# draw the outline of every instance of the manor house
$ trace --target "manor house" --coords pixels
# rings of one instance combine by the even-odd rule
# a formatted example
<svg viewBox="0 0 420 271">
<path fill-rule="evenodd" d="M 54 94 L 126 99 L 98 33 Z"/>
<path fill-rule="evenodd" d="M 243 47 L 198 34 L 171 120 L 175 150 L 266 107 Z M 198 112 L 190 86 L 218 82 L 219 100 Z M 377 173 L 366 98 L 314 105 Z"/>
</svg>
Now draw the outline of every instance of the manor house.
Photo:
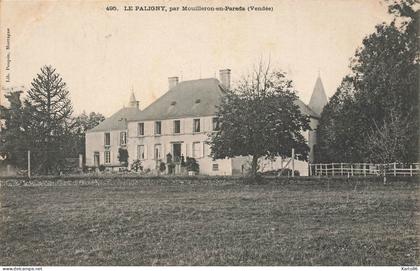
<svg viewBox="0 0 420 271">
<path fill-rule="evenodd" d="M 179 163 L 182 157 L 194 157 L 199 162 L 200 174 L 215 175 L 234 175 L 243 174 L 249 164 L 249 157 L 239 157 L 213 160 L 210 156 L 210 146 L 206 143 L 209 139 L 209 134 L 218 129 L 218 121 L 215 115 L 217 106 L 224 95 L 226 90 L 230 88 L 231 72 L 228 68 L 219 71 L 219 79 L 213 78 L 184 81 L 180 82 L 178 77 L 172 77 L 168 78 L 169 88 L 167 92 L 143 110 L 139 110 L 139 103 L 136 99 L 134 93 L 131 94 L 128 106 L 123 108 L 86 133 L 86 165 L 90 167 L 103 165 L 109 169 L 115 169 L 121 166 L 118 158 L 119 148 L 127 149 L 129 157 L 129 166 L 136 159 L 140 160 L 144 169 L 156 170 L 161 161 L 166 162 L 166 157 L 169 153 L 175 163 Z M 310 148 L 309 162 L 313 160 L 313 147 L 316 143 L 316 136 L 315 131 L 323 108 L 328 101 L 320 78 L 318 77 L 308 106 L 300 100 L 296 101 L 302 113 L 310 117 L 310 125 L 313 131 L 305 131 L 304 135 Z M 265 160 L 261 162 L 263 170 L 273 170 L 282 167 L 286 161 L 279 158 L 274 161 Z M 295 169 L 299 171 L 301 175 L 308 175 L 308 166 L 307 162 L 295 160 Z"/>
</svg>

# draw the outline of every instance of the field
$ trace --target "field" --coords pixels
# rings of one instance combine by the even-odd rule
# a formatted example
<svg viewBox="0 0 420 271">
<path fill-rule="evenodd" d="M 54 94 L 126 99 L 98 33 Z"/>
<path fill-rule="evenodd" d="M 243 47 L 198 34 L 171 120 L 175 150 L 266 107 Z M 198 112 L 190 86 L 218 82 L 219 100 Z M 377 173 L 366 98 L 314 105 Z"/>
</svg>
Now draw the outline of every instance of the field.
<svg viewBox="0 0 420 271">
<path fill-rule="evenodd" d="M 420 213 L 418 200 L 420 185 L 417 181 L 399 181 L 386 184 L 363 180 L 318 181 L 274 182 L 264 184 L 220 183 L 216 184 L 200 183 L 171 183 L 123 185 L 104 185 L 28 187 L 1 187 L 0 265 L 419 265 L 419 245 Z"/>
</svg>

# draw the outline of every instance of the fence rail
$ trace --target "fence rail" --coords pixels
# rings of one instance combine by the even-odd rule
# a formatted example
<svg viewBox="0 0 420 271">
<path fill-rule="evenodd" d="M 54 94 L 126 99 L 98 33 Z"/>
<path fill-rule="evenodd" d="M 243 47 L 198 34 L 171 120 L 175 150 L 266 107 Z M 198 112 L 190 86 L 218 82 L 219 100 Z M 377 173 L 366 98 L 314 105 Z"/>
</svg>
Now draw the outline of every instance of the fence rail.
<svg viewBox="0 0 420 271">
<path fill-rule="evenodd" d="M 309 164 L 309 175 L 318 176 L 364 176 L 375 175 L 398 176 L 413 176 L 420 175 L 420 163 L 412 163 L 408 164 L 398 163 L 381 164 L 365 163 L 329 163 L 327 164 Z"/>
</svg>

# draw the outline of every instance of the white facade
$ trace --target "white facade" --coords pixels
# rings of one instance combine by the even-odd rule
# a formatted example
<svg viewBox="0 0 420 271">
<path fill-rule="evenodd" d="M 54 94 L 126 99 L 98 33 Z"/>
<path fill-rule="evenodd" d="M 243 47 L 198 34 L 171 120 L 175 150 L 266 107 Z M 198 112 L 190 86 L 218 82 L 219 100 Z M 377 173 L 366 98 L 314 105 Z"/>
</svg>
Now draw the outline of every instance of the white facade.
<svg viewBox="0 0 420 271">
<path fill-rule="evenodd" d="M 199 173 L 206 175 L 237 175 L 244 174 L 249 169 L 251 157 L 239 157 L 213 160 L 210 156 L 211 152 L 208 142 L 212 133 L 217 129 L 217 122 L 215 116 L 215 108 L 223 95 L 223 91 L 230 83 L 230 70 L 220 70 L 220 81 L 214 78 L 187 81 L 179 83 L 177 77 L 169 77 L 169 91 L 141 112 L 133 92 L 130 98 L 129 107 L 122 109 L 91 130 L 86 133 L 86 165 L 90 167 L 102 165 L 112 169 L 118 169 L 120 165 L 118 154 L 120 148 L 127 149 L 129 157 L 128 162 L 129 169 L 135 160 L 140 160 L 144 170 L 157 171 L 161 162 L 167 163 L 167 155 L 170 154 L 173 162 L 177 162 L 178 171 L 181 158 L 194 157 L 199 165 Z M 309 161 L 313 161 L 313 148 L 316 141 L 316 129 L 318 125 L 319 114 L 314 112 L 299 100 L 298 104 L 303 113 L 309 115 L 311 131 L 302 132 L 310 148 Z M 259 161 L 261 171 L 267 171 L 276 170 L 284 167 L 290 159 L 277 158 L 273 161 L 263 159 Z M 296 159 L 294 165 L 301 175 L 308 175 L 308 163 Z M 315 89 L 317 93 L 323 92 L 323 86 L 319 77 Z M 314 106 L 323 101 L 313 95 L 311 99 Z M 291 163 L 286 167 L 291 168 Z"/>
<path fill-rule="evenodd" d="M 124 144 L 124 135 L 128 134 L 126 130 L 117 130 L 115 131 L 105 131 L 91 132 L 86 134 L 86 165 L 90 167 L 98 167 L 99 165 L 103 165 L 109 167 L 119 167 L 120 163 L 118 157 L 118 151 L 120 147 L 125 148 L 127 144 Z M 109 136 L 109 140 L 105 138 Z"/>
<path fill-rule="evenodd" d="M 136 158 L 141 161 L 144 168 L 153 170 L 159 165 L 160 161 L 167 162 L 166 154 L 170 153 L 174 162 L 181 155 L 185 157 L 192 157 L 196 159 L 200 166 L 200 174 L 213 175 L 231 175 L 232 172 L 230 159 L 219 159 L 214 162 L 210 156 L 210 147 L 207 143 L 213 130 L 213 116 L 207 116 L 203 117 L 159 120 L 128 122 L 128 147 L 130 165 Z M 199 131 L 194 131 L 194 122 L 199 122 L 200 127 Z M 161 128 L 160 134 L 156 130 L 157 122 L 160 122 Z M 176 126 L 180 128 L 178 132 Z M 143 125 L 144 128 L 138 128 Z"/>
</svg>

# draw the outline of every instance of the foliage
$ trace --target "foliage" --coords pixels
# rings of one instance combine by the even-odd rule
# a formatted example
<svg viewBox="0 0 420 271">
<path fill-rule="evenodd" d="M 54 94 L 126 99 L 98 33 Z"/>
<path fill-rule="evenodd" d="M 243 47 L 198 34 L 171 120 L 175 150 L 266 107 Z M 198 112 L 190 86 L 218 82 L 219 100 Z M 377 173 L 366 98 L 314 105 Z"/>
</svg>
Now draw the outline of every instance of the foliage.
<svg viewBox="0 0 420 271">
<path fill-rule="evenodd" d="M 119 148 L 118 151 L 118 157 L 119 161 L 121 164 L 122 165 L 127 166 L 128 164 L 128 160 L 129 156 L 128 154 L 128 150 L 124 148 Z"/>
<path fill-rule="evenodd" d="M 185 167 L 186 166 L 185 159 L 184 155 L 181 155 L 181 163 L 180 161 L 181 167 Z"/>
<path fill-rule="evenodd" d="M 102 164 L 98 166 L 98 168 L 100 172 L 104 172 L 106 168 L 106 166 Z"/>
<path fill-rule="evenodd" d="M 131 170 L 135 171 L 136 172 L 142 171 L 143 169 L 143 167 L 140 160 L 139 159 L 135 159 L 137 160 L 134 160 L 131 166 Z"/>
<path fill-rule="evenodd" d="M 376 31 L 365 38 L 362 47 L 358 48 L 350 66 L 353 73 L 344 78 L 342 84 L 323 111 L 318 129 L 318 143 L 315 152 L 317 162 L 381 162 L 383 157 L 372 151 L 387 148 L 386 153 L 391 151 L 395 153 L 386 155 L 402 162 L 414 162 L 418 159 L 417 155 L 419 131 L 418 71 L 419 67 L 418 46 L 416 37 L 419 11 L 413 11 L 413 1 L 393 1 L 389 7 L 389 11 L 397 17 L 389 24 L 382 23 L 376 26 Z M 400 128 L 406 127 L 404 136 L 397 136 L 392 133 L 385 133 L 393 125 L 400 125 Z M 396 145 L 401 147 L 389 149 L 389 145 L 380 147 L 377 145 L 397 139 Z M 385 135 L 389 137 L 383 139 L 373 148 L 372 143 L 373 137 L 378 138 Z M 396 117 L 405 122 L 400 124 L 395 123 Z M 377 136 L 372 136 L 372 131 L 377 131 Z"/>
<path fill-rule="evenodd" d="M 73 118 L 71 122 L 71 129 L 67 137 L 67 155 L 71 157 L 76 157 L 80 154 L 85 154 L 85 137 L 86 131 L 93 128 L 106 118 L 100 113 L 92 112 L 88 115 L 83 111 L 81 114 Z"/>
<path fill-rule="evenodd" d="M 211 135 L 211 153 L 214 159 L 238 156 L 252 156 L 251 175 L 256 176 L 258 161 L 259 157 L 273 158 L 277 156 L 285 157 L 290 156 L 292 148 L 295 148 L 295 152 L 306 159 L 309 149 L 301 132 L 309 129 L 309 118 L 302 114 L 296 102 L 298 98 L 290 80 L 288 80 L 283 72 L 271 70 L 269 64 L 265 67 L 261 64 L 250 74 L 242 79 L 234 90 L 227 92 L 218 109 L 217 116 L 221 124 L 220 129 Z"/>
<path fill-rule="evenodd" d="M 409 150 L 400 142 L 408 142 L 410 135 L 416 132 L 411 129 L 415 129 L 408 120 L 408 117 L 404 118 L 397 114 L 391 114 L 390 120 L 386 120 L 380 125 L 376 124 L 372 130 L 371 134 L 368 135 L 369 157 L 372 157 L 376 161 L 382 163 L 401 162 L 409 160 Z"/>
<path fill-rule="evenodd" d="M 199 165 L 196 160 L 196 159 L 191 157 L 187 157 L 186 160 L 185 165 L 187 169 L 187 171 L 193 171 L 198 173 L 199 171 Z"/>
<path fill-rule="evenodd" d="M 292 169 L 288 168 L 284 168 L 286 169 L 282 169 L 267 171 L 262 173 L 263 176 L 292 176 Z M 294 171 L 294 176 L 300 176 L 300 172 L 297 170 Z"/>
<path fill-rule="evenodd" d="M 25 168 L 27 164 L 27 151 L 31 149 L 32 171 L 45 174 L 56 172 L 64 166 L 64 157 L 77 157 L 81 153 L 85 153 L 85 133 L 87 129 L 91 129 L 105 118 L 100 114 L 92 112 L 88 116 L 84 113 L 75 118 L 71 118 L 71 105 L 65 83 L 52 67 L 43 67 L 32 83 L 32 87 L 26 100 L 22 101 L 21 97 L 22 91 L 12 91 L 4 96 L 8 101 L 8 107 L 0 106 L 0 119 L 4 120 L 0 134 L 0 156 L 4 157 L 9 163 L 19 168 Z"/>
<path fill-rule="evenodd" d="M 3 121 L 3 124 L 0 123 L 1 128 L 0 131 L 0 156 L 4 158 L 8 163 L 18 167 L 19 168 L 25 168 L 27 164 L 27 151 L 29 148 L 28 125 L 29 127 L 28 118 L 28 113 L 21 100 L 22 91 L 13 91 L 5 95 L 5 97 L 9 103 L 9 107 L 1 106 L 0 104 L 0 117 Z"/>
<path fill-rule="evenodd" d="M 166 156 L 166 163 L 169 163 L 167 164 L 172 163 L 172 157 L 171 153 L 168 153 Z"/>
<path fill-rule="evenodd" d="M 31 83 L 31 87 L 27 94 L 27 99 L 23 102 L 28 113 L 28 131 L 27 135 L 31 142 L 30 143 L 32 154 L 32 163 L 34 171 L 46 174 L 58 172 L 62 166 L 67 153 L 65 148 L 67 141 L 67 135 L 69 134 L 72 108 L 68 90 L 66 88 L 66 84 L 53 67 L 49 66 L 44 66 Z"/>
<path fill-rule="evenodd" d="M 166 166 L 164 162 L 162 160 L 159 165 L 159 168 L 160 172 L 164 172 L 166 170 Z"/>
</svg>

